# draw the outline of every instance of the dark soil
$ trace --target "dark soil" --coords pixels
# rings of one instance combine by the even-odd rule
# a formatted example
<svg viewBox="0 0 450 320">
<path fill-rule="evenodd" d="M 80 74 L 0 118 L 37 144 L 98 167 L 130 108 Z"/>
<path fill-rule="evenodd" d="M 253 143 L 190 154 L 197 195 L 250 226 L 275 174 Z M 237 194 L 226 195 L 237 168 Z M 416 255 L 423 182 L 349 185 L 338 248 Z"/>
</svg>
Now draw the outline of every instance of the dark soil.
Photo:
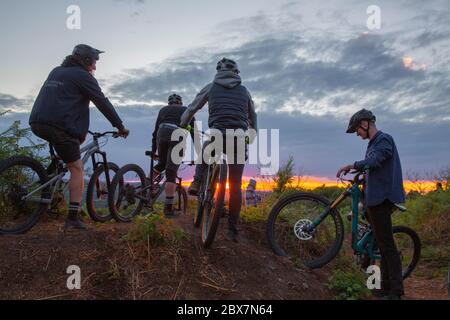
<svg viewBox="0 0 450 320">
<path fill-rule="evenodd" d="M 24 236 L 0 236 L 0 299 L 332 299 L 333 295 L 326 287 L 326 276 L 323 271 L 314 271 L 295 268 L 289 260 L 275 256 L 261 238 L 262 230 L 255 230 L 254 226 L 241 225 L 241 235 L 239 243 L 227 241 L 224 236 L 225 219 L 221 221 L 221 227 L 211 248 L 203 250 L 200 240 L 199 230 L 193 228 L 190 216 L 184 216 L 174 219 L 174 224 L 186 230 L 187 238 L 177 245 L 169 244 L 153 247 L 149 244 L 135 244 L 122 239 L 129 229 L 131 225 L 114 223 L 98 224 L 89 222 L 89 231 L 62 231 L 63 219 L 49 219 L 42 221 Z M 66 272 L 69 265 L 78 265 L 81 270 L 81 290 L 68 290 L 65 284 L 69 276 Z"/>
</svg>

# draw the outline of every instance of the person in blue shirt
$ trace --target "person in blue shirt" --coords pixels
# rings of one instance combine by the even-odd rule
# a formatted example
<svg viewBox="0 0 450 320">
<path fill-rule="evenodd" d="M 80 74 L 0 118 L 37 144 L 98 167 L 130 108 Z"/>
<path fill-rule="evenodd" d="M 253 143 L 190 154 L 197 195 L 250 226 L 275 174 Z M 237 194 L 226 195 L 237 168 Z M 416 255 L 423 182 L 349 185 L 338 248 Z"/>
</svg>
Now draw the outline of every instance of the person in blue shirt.
<svg viewBox="0 0 450 320">
<path fill-rule="evenodd" d="M 355 133 L 364 140 L 369 140 L 365 159 L 342 167 L 337 173 L 337 178 L 353 169 L 366 171 L 365 186 L 365 204 L 367 208 L 367 218 L 373 227 L 375 238 L 379 246 L 381 254 L 381 295 L 386 299 L 400 299 L 404 293 L 401 260 L 393 237 L 391 216 L 395 203 L 405 203 L 405 197 L 400 159 L 394 140 L 390 135 L 377 129 L 375 122 L 376 118 L 371 111 L 363 109 L 352 115 L 346 133 Z"/>
</svg>

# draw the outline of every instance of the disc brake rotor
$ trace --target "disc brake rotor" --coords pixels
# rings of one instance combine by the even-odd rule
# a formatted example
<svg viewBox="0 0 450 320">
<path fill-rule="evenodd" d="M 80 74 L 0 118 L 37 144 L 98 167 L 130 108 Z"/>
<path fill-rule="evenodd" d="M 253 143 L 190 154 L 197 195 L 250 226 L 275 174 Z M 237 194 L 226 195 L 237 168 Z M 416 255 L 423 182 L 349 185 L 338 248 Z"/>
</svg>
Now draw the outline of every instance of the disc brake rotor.
<svg viewBox="0 0 450 320">
<path fill-rule="evenodd" d="M 308 219 L 299 219 L 301 220 L 297 221 L 294 227 L 294 232 L 297 238 L 304 241 L 310 240 L 313 238 L 313 234 L 314 230 L 309 232 L 305 230 L 313 223 Z"/>
</svg>

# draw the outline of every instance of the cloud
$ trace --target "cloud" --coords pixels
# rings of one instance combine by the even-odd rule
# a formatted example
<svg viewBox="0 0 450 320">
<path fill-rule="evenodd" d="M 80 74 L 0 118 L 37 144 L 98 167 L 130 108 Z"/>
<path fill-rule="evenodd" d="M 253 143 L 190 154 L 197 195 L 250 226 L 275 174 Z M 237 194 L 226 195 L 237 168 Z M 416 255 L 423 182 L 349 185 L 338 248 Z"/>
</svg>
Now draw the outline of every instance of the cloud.
<svg viewBox="0 0 450 320">
<path fill-rule="evenodd" d="M 31 105 L 32 105 L 33 101 L 31 97 L 19 98 L 9 94 L 0 93 L 0 111 L 21 112 L 29 110 Z"/>
<path fill-rule="evenodd" d="M 181 94 L 187 103 L 193 100 L 197 92 L 213 78 L 217 61 L 224 56 L 236 59 L 240 66 L 244 83 L 251 92 L 257 105 L 260 128 L 280 129 L 280 145 L 282 158 L 291 153 L 295 156 L 298 166 L 302 167 L 310 174 L 332 176 L 338 166 L 360 159 L 364 155 L 365 143 L 344 133 L 349 116 L 363 107 L 371 109 L 377 116 L 379 127 L 393 135 L 396 140 L 405 169 L 437 168 L 448 163 L 450 156 L 447 138 L 450 134 L 450 83 L 449 68 L 450 44 L 448 24 L 444 18 L 448 12 L 439 8 L 439 2 L 430 3 L 426 11 L 413 2 L 409 7 L 386 8 L 397 4 L 381 3 L 383 15 L 395 15 L 396 19 L 385 18 L 387 28 L 378 32 L 366 32 L 365 27 L 365 8 L 358 2 L 349 1 L 335 6 L 331 5 L 324 10 L 317 6 L 292 2 L 283 6 L 279 12 L 268 14 L 259 11 L 253 16 L 221 23 L 211 34 L 209 46 L 192 48 L 158 63 L 131 70 L 125 70 L 107 90 L 112 101 L 121 107 L 117 110 L 133 133 L 125 144 L 113 140 L 112 145 L 122 151 L 115 154 L 119 163 L 134 162 L 147 166 L 143 151 L 150 144 L 151 134 L 157 113 L 171 92 Z M 94 110 L 92 125 L 100 128 L 108 124 Z M 0 94 L 0 106 L 20 102 L 11 97 L 3 99 Z M 204 109 L 197 118 L 206 121 L 208 112 Z M 355 7 L 363 14 L 354 16 Z"/>
</svg>

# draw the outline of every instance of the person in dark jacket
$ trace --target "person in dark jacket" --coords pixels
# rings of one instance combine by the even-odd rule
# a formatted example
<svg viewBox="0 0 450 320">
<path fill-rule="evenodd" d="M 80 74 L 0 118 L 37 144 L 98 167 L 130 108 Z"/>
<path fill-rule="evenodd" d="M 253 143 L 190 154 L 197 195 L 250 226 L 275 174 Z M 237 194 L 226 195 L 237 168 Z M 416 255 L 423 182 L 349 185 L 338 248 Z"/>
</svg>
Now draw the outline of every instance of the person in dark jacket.
<svg viewBox="0 0 450 320">
<path fill-rule="evenodd" d="M 249 128 L 257 130 L 257 117 L 252 98 L 248 90 L 241 83 L 240 73 L 236 62 L 230 59 L 224 58 L 218 62 L 216 67 L 217 73 L 213 82 L 207 85 L 199 92 L 194 100 L 189 106 L 181 118 L 181 126 L 185 128 L 196 112 L 202 108 L 207 102 L 209 106 L 209 116 L 208 123 L 210 128 L 220 130 L 223 134 L 224 147 L 222 150 L 226 153 L 233 155 L 233 164 L 228 164 L 230 197 L 229 208 L 229 232 L 226 234 L 228 239 L 236 242 L 238 239 L 238 232 L 237 225 L 239 218 L 242 202 L 242 194 L 241 190 L 242 180 L 242 176 L 245 164 L 238 163 L 237 159 L 246 158 L 237 154 L 237 145 L 244 145 L 243 141 L 236 141 L 239 139 L 245 139 L 245 137 L 233 138 L 234 150 L 226 150 L 226 142 L 227 138 L 225 134 L 227 129 L 241 129 L 246 132 Z M 204 162 L 204 158 L 202 153 L 201 158 L 203 163 L 196 166 L 196 170 L 194 179 L 187 192 L 192 195 L 197 195 L 201 185 L 207 166 Z M 208 141 L 204 144 L 203 149 L 212 142 Z"/>
<path fill-rule="evenodd" d="M 249 207 L 257 207 L 258 205 L 261 201 L 261 196 L 256 193 L 256 187 L 257 183 L 255 179 L 250 179 L 249 183 L 246 189 L 246 206 Z"/>
<path fill-rule="evenodd" d="M 180 123 L 181 117 L 187 108 L 182 105 L 182 97 L 176 94 L 171 94 L 168 99 L 168 105 L 160 110 L 155 124 L 155 128 L 152 137 L 152 157 L 159 160 L 158 164 L 154 167 L 154 179 L 165 170 L 166 181 L 165 188 L 165 193 L 166 197 L 165 201 L 164 212 L 165 216 L 169 218 L 174 216 L 175 214 L 173 207 L 176 185 L 177 172 L 180 164 L 172 158 L 172 150 L 180 141 L 172 141 L 172 134 L 175 130 L 180 129 Z M 190 124 L 193 129 L 195 120 L 195 119 L 193 118 Z M 191 130 L 192 139 L 194 139 L 193 130 Z M 159 154 L 156 156 L 156 151 Z M 183 155 L 178 155 L 182 158 Z"/>
<path fill-rule="evenodd" d="M 130 132 L 123 125 L 121 120 L 111 103 L 104 95 L 93 75 L 99 55 L 102 51 L 93 48 L 87 45 L 82 44 L 76 46 L 71 55 L 67 56 L 61 66 L 54 68 L 50 73 L 34 103 L 29 120 L 30 127 L 34 134 L 52 144 L 58 156 L 66 163 L 71 175 L 69 183 L 70 198 L 69 213 L 65 228 L 86 229 L 84 225 L 79 218 L 80 203 L 82 199 L 84 184 L 84 175 L 80 152 L 80 145 L 85 140 L 89 127 L 89 104 L 91 100 L 113 126 L 119 130 L 119 135 L 126 138 Z"/>
<path fill-rule="evenodd" d="M 379 246 L 381 254 L 381 294 L 387 299 L 400 299 L 404 293 L 401 260 L 393 237 L 391 216 L 395 203 L 405 203 L 405 195 L 403 187 L 402 170 L 399 155 L 393 138 L 388 134 L 378 130 L 375 124 L 376 118 L 370 110 L 362 109 L 353 115 L 348 126 L 347 133 L 356 133 L 364 140 L 369 140 L 365 159 L 342 167 L 337 173 L 337 178 L 353 169 L 360 170 L 366 170 L 365 187 L 365 203 L 367 207 L 367 217 L 373 227 L 375 238 Z"/>
</svg>

